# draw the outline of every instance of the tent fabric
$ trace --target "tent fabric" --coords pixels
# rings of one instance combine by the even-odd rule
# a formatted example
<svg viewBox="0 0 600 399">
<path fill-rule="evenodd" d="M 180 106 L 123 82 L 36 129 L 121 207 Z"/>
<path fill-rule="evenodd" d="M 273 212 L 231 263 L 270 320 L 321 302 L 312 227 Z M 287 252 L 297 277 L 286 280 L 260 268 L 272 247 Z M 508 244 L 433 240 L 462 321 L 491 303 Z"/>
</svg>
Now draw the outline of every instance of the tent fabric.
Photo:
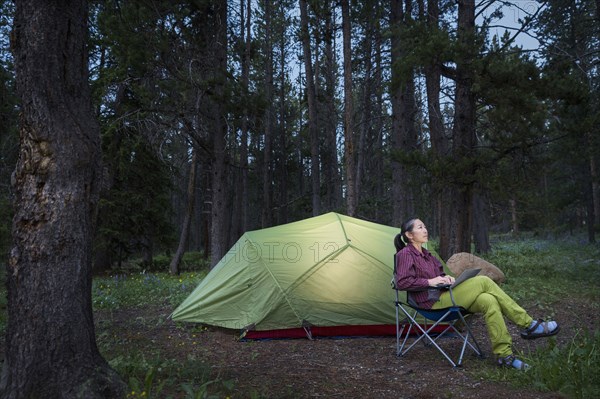
<svg viewBox="0 0 600 399">
<path fill-rule="evenodd" d="M 358 219 L 335 213 L 327 214 L 275 227 L 246 232 L 185 300 L 173 311 L 172 319 L 246 331 L 294 330 L 315 327 L 391 325 L 395 323 L 395 311 L 391 284 L 394 248 L 393 239 L 400 229 Z"/>
</svg>

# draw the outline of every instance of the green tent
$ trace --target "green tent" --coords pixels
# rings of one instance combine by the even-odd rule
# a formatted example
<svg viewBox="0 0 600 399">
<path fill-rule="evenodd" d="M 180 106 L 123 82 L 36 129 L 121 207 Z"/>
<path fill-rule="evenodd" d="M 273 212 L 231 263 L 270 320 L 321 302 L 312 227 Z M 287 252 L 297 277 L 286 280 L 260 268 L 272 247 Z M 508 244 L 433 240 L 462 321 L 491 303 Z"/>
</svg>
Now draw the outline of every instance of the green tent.
<svg viewBox="0 0 600 399">
<path fill-rule="evenodd" d="M 333 213 L 323 215 L 292 223 L 245 233 L 195 289 L 172 314 L 173 320 L 195 322 L 253 333 L 253 337 L 312 335 L 357 335 L 394 333 L 395 311 L 391 284 L 394 249 L 393 240 L 399 229 Z M 256 332 L 268 332 L 261 335 Z"/>
</svg>

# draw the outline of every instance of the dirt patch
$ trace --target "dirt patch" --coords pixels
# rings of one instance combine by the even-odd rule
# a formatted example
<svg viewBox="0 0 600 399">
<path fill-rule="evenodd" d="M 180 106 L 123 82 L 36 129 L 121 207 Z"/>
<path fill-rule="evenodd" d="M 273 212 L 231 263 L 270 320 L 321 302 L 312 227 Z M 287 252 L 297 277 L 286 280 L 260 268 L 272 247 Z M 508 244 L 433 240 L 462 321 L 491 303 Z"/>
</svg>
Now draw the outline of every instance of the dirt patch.
<svg viewBox="0 0 600 399">
<path fill-rule="evenodd" d="M 210 365 L 212 377 L 234 382 L 234 389 L 230 396 L 234 398 L 246 398 L 254 394 L 269 398 L 310 398 L 323 397 L 378 398 L 386 397 L 407 398 L 502 398 L 563 398 L 558 394 L 514 387 L 508 382 L 492 382 L 476 376 L 483 367 L 495 367 L 483 320 L 476 316 L 473 322 L 474 334 L 488 356 L 485 360 L 467 354 L 461 368 L 453 368 L 434 348 L 418 347 L 402 359 L 395 356 L 396 337 L 339 338 L 250 341 L 240 342 L 236 333 L 213 328 L 201 329 L 192 324 L 177 324 L 167 319 L 170 308 L 147 308 L 96 313 L 96 321 L 99 331 L 110 331 L 109 336 L 130 338 L 114 345 L 129 345 L 136 350 L 159 352 L 163 358 L 184 360 L 193 358 Z M 598 328 L 598 315 L 591 305 L 584 303 L 554 304 L 562 329 L 556 340 L 558 345 L 565 345 L 570 342 L 581 323 L 583 315 L 591 330 Z M 518 327 L 508 324 L 513 337 L 515 350 L 527 353 L 548 344 L 547 340 L 526 341 L 519 338 Z M 456 340 L 449 338 L 442 340 L 441 346 L 456 354 L 459 349 Z M 535 315 L 535 309 L 529 308 L 530 312 Z M 134 338 L 138 344 L 131 344 Z"/>
</svg>

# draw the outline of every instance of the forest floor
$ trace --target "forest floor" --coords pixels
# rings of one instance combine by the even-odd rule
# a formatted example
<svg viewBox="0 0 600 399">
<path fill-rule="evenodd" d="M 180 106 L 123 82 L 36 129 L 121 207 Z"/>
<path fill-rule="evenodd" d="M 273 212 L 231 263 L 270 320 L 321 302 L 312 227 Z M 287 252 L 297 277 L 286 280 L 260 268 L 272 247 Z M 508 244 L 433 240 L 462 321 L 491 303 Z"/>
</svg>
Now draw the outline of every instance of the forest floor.
<svg viewBox="0 0 600 399">
<path fill-rule="evenodd" d="M 391 336 L 382 337 L 298 339 L 250 341 L 240 341 L 234 332 L 174 322 L 167 318 L 172 308 L 142 308 L 107 311 L 97 311 L 95 316 L 99 336 L 111 341 L 111 337 L 120 337 L 111 343 L 112 349 L 126 351 L 134 348 L 150 357 L 159 354 L 161 358 L 178 360 L 179 364 L 189 364 L 190 359 L 208 365 L 210 379 L 217 382 L 208 387 L 208 393 L 216 393 L 215 397 L 245 398 L 439 398 L 563 398 L 562 394 L 537 391 L 533 387 L 517 388 L 511 381 L 511 376 L 519 371 L 506 372 L 504 380 L 492 381 L 484 377 L 496 369 L 483 319 L 476 315 L 472 321 L 474 334 L 488 356 L 484 360 L 467 354 L 461 368 L 453 368 L 434 348 L 418 345 L 406 357 L 398 358 L 395 354 L 396 338 Z M 518 328 L 509 323 L 509 329 L 514 341 L 514 348 L 526 356 L 539 348 L 547 347 L 552 339 L 558 346 L 568 345 L 584 324 L 592 332 L 600 327 L 600 316 L 592 304 L 565 299 L 552 305 L 553 311 L 561 325 L 561 332 L 554 338 L 529 341 L 520 338 Z M 459 346 L 455 338 L 444 338 L 441 345 L 456 355 Z M 190 397 L 165 390 L 160 397 Z M 534 317 L 544 312 L 534 306 L 525 306 Z M 230 381 L 230 386 L 225 390 L 218 382 Z"/>
</svg>

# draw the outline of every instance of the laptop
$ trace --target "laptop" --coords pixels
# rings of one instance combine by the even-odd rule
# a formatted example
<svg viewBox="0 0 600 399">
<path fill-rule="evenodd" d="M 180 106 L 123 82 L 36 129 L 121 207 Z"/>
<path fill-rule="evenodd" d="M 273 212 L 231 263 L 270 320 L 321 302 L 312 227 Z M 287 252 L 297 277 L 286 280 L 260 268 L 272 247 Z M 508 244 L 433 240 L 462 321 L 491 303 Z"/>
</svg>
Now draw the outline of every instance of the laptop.
<svg viewBox="0 0 600 399">
<path fill-rule="evenodd" d="M 456 278 L 454 283 L 450 285 L 451 284 L 443 285 L 438 285 L 438 287 L 449 288 L 454 288 L 463 282 L 477 275 L 482 270 L 479 268 L 470 268 L 472 269 L 467 269 L 465 270 Z"/>
</svg>

